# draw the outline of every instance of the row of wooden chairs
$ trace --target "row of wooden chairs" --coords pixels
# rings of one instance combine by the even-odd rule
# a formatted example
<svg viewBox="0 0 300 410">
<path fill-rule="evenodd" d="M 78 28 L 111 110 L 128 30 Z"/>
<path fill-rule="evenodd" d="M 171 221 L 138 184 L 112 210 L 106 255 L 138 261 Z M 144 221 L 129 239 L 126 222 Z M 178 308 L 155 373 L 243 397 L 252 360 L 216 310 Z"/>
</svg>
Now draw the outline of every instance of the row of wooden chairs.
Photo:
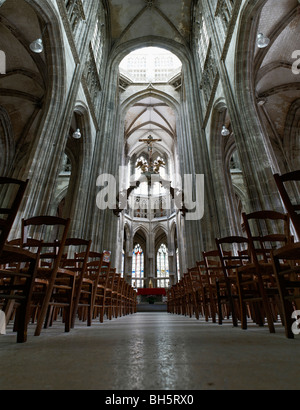
<svg viewBox="0 0 300 410">
<path fill-rule="evenodd" d="M 300 212 L 299 196 L 295 195 L 296 201 L 292 201 L 284 184 L 293 181 L 300 181 L 300 170 L 280 176 L 274 175 L 281 196 L 287 211 L 286 214 L 270 210 L 254 212 L 249 214 L 243 213 L 243 223 L 246 233 L 245 237 L 237 236 L 232 236 L 216 239 L 216 245 L 215 249 L 202 253 L 203 258 L 185 273 L 178 283 L 173 286 L 168 292 L 168 312 L 173 313 L 194 316 L 198 319 L 202 316 L 207 322 L 209 319 L 222 325 L 223 317 L 231 318 L 233 326 L 237 326 L 240 320 L 242 330 L 247 328 L 247 323 L 250 319 L 261 326 L 267 323 L 270 332 L 275 333 L 275 322 L 280 321 L 285 327 L 285 333 L 288 338 L 294 338 L 294 334 L 299 334 L 300 330 L 295 330 L 299 322 L 294 320 L 300 315 L 300 306 L 299 302 L 300 292 Z"/>
<path fill-rule="evenodd" d="M 111 319 L 136 312 L 136 292 L 110 264 L 109 252 L 92 252 L 92 241 L 78 238 L 68 238 L 70 219 L 59 218 L 52 216 L 37 216 L 22 220 L 21 237 L 8 242 L 7 240 L 25 191 L 28 182 L 2 177 L 0 181 L 0 192 L 2 203 L 0 210 L 0 307 L 6 316 L 6 323 L 14 319 L 14 328 L 17 332 L 17 342 L 24 343 L 27 339 L 27 327 L 31 320 L 35 325 L 35 336 L 40 335 L 42 329 L 52 325 L 55 319 L 62 318 L 66 333 L 74 327 L 76 319 L 87 322 L 88 327 L 92 325 L 92 320 L 98 318 L 102 323 L 105 317 Z"/>
</svg>

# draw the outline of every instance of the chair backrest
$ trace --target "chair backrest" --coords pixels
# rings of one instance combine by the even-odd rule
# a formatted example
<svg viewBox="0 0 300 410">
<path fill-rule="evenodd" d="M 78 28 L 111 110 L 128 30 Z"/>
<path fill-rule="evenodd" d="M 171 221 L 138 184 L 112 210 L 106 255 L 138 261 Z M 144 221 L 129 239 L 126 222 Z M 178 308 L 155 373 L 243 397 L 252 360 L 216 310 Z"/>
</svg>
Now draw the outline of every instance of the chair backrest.
<svg viewBox="0 0 300 410">
<path fill-rule="evenodd" d="M 288 214 L 284 214 L 276 211 L 264 210 L 266 211 L 259 211 L 247 214 L 243 213 L 242 215 L 246 232 L 249 242 L 249 248 L 253 262 L 257 263 L 260 261 L 269 262 L 271 257 L 271 251 L 279 247 L 283 246 L 292 242 L 292 238 L 290 232 L 290 220 Z"/>
<path fill-rule="evenodd" d="M 219 252 L 216 248 L 214 250 L 202 252 L 205 268 L 206 274 L 210 284 L 214 284 L 219 280 L 224 278 L 223 273 L 223 268 L 222 268 L 220 259 Z M 224 253 L 229 254 L 229 251 Z"/>
<path fill-rule="evenodd" d="M 116 272 L 114 278 L 113 290 L 116 292 L 120 292 L 121 281 L 122 277 L 121 279 L 121 274 Z"/>
<path fill-rule="evenodd" d="M 94 281 L 94 285 L 96 290 L 98 284 L 103 285 L 105 290 L 112 285 L 111 278 L 109 274 L 111 267 L 111 261 L 106 261 L 106 256 L 105 252 L 100 253 L 100 252 L 91 251 L 89 254 L 89 260 L 88 260 L 86 273 L 88 277 Z"/>
<path fill-rule="evenodd" d="M 191 267 L 193 268 L 188 268 L 188 272 L 187 274 L 189 278 L 190 283 L 193 291 L 196 291 L 200 289 L 203 290 L 203 282 L 198 267 Z"/>
<path fill-rule="evenodd" d="M 22 200 L 29 180 L 23 181 L 11 178 L 0 177 L 0 255 L 4 245 L 7 240 Z"/>
<path fill-rule="evenodd" d="M 300 241 L 300 183 L 300 170 L 290 172 L 282 175 L 274 174 L 274 178 L 278 188 L 281 197 L 283 202 L 297 233 L 299 239 Z M 296 193 L 292 194 L 294 188 L 296 189 Z M 293 182 L 294 187 L 290 186 Z M 293 195 L 295 199 L 291 199 Z"/>
<path fill-rule="evenodd" d="M 221 238 L 216 238 L 216 244 L 219 256 L 225 277 L 231 276 L 234 272 L 236 268 L 250 262 L 251 259 L 249 249 L 249 242 L 248 238 L 240 236 L 229 236 Z"/>
<path fill-rule="evenodd" d="M 196 261 L 196 266 L 198 270 L 203 288 L 207 288 L 207 287 L 211 286 L 211 279 L 208 274 L 207 272 L 206 265 L 204 260 L 200 260 L 202 261 Z"/>
<path fill-rule="evenodd" d="M 40 259 L 45 260 L 52 264 L 52 269 L 57 269 L 60 265 L 64 255 L 68 232 L 70 225 L 70 218 L 65 219 L 53 216 L 37 216 L 22 220 L 22 225 L 21 236 L 23 247 L 26 247 L 27 242 L 33 239 L 41 240 L 43 241 Z"/>
<path fill-rule="evenodd" d="M 79 238 L 67 238 L 65 242 L 65 250 L 64 250 L 66 257 L 62 258 L 61 263 L 61 267 L 72 271 L 77 272 L 77 278 L 81 283 L 85 273 L 92 241 Z"/>
<path fill-rule="evenodd" d="M 114 289 L 116 272 L 116 268 L 111 268 L 111 267 L 107 269 L 107 274 L 106 272 L 107 278 L 106 287 L 106 291 L 113 291 Z"/>
</svg>

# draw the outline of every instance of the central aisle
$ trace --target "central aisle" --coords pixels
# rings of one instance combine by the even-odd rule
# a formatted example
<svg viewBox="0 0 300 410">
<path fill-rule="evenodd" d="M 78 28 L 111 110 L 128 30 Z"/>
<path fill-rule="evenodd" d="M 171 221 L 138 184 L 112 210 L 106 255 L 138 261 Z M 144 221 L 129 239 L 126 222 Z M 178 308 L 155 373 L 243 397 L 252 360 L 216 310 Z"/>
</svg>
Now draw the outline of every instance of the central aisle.
<svg viewBox="0 0 300 410">
<path fill-rule="evenodd" d="M 1 389 L 71 389 L 76 390 L 85 389 L 108 390 L 194 390 L 219 389 L 223 390 L 240 389 L 299 389 L 300 339 L 290 340 L 285 338 L 283 329 L 279 327 L 274 335 L 270 335 L 267 328 L 250 327 L 247 331 L 232 327 L 231 323 L 219 325 L 162 312 L 156 313 L 143 312 L 102 323 L 94 322 L 91 328 L 79 323 L 69 334 L 64 333 L 62 323 L 56 323 L 54 327 L 43 331 L 39 337 L 34 337 L 31 328 L 27 344 L 21 345 L 15 344 L 16 336 L 8 331 L 8 335 L 0 337 L 0 381 Z"/>
</svg>

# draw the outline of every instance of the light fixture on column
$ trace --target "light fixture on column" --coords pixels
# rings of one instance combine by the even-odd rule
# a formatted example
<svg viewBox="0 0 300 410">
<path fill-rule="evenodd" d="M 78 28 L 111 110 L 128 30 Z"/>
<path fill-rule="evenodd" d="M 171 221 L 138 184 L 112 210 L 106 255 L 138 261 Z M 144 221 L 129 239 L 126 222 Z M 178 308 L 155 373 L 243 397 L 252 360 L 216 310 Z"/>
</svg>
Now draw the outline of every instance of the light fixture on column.
<svg viewBox="0 0 300 410">
<path fill-rule="evenodd" d="M 41 38 L 39 38 L 37 39 L 30 44 L 30 49 L 35 53 L 39 54 L 43 52 L 43 43 Z"/>
<path fill-rule="evenodd" d="M 80 129 L 77 129 L 73 134 L 73 138 L 76 139 L 80 139 L 81 138 L 81 134 Z"/>
<path fill-rule="evenodd" d="M 43 28 L 41 35 L 41 37 L 33 41 L 29 46 L 32 52 L 39 54 L 43 52 L 44 49 L 43 40 L 42 40 L 47 27 L 47 23 Z"/>
<path fill-rule="evenodd" d="M 226 127 L 225 125 L 224 125 L 221 132 L 222 136 L 227 136 L 231 133 L 230 132 Z"/>
<path fill-rule="evenodd" d="M 265 48 L 269 45 L 270 41 L 271 40 L 264 35 L 265 34 L 259 33 L 257 37 L 257 46 L 260 48 Z"/>
<path fill-rule="evenodd" d="M 267 100 L 266 98 L 258 98 L 257 103 L 259 106 L 262 106 L 266 104 Z"/>
</svg>

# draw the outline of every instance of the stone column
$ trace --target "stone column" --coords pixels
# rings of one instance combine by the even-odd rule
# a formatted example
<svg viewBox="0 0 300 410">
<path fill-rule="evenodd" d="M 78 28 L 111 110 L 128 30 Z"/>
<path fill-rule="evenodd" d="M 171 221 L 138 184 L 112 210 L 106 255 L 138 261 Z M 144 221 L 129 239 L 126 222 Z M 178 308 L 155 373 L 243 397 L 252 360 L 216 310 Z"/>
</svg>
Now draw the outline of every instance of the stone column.
<svg viewBox="0 0 300 410">
<path fill-rule="evenodd" d="M 192 56 L 190 56 L 190 65 L 186 67 L 184 74 L 184 84 L 179 122 L 178 139 L 178 150 L 180 157 L 182 179 L 184 174 L 199 175 L 204 175 L 204 198 L 200 198 L 204 201 L 204 214 L 202 219 L 191 220 L 193 217 L 191 213 L 186 216 L 184 221 L 186 254 L 186 259 L 187 265 L 183 269 L 194 265 L 201 256 L 202 251 L 211 247 L 218 232 L 213 188 L 211 184 L 211 172 L 206 139 L 202 126 L 202 111 L 199 96 L 199 92 L 196 86 L 197 82 L 193 62 Z M 194 184 L 193 189 L 194 201 L 196 198 L 196 189 Z"/>
<path fill-rule="evenodd" d="M 112 209 L 100 210 L 97 206 L 96 200 L 101 188 L 96 186 L 97 180 L 100 175 L 108 174 L 114 177 L 118 183 L 119 166 L 122 162 L 121 157 L 123 146 L 123 137 L 119 135 L 118 90 L 118 74 L 117 67 L 113 68 L 108 64 L 106 73 L 107 73 L 103 87 L 103 98 L 102 107 L 99 120 L 100 128 L 97 134 L 94 148 L 89 187 L 89 200 L 87 204 L 86 233 L 93 241 L 94 246 L 97 251 L 102 252 L 104 249 L 112 251 L 112 264 L 114 267 L 117 262 L 117 249 L 116 244 L 118 233 L 118 228 L 119 220 L 114 214 Z"/>
</svg>

